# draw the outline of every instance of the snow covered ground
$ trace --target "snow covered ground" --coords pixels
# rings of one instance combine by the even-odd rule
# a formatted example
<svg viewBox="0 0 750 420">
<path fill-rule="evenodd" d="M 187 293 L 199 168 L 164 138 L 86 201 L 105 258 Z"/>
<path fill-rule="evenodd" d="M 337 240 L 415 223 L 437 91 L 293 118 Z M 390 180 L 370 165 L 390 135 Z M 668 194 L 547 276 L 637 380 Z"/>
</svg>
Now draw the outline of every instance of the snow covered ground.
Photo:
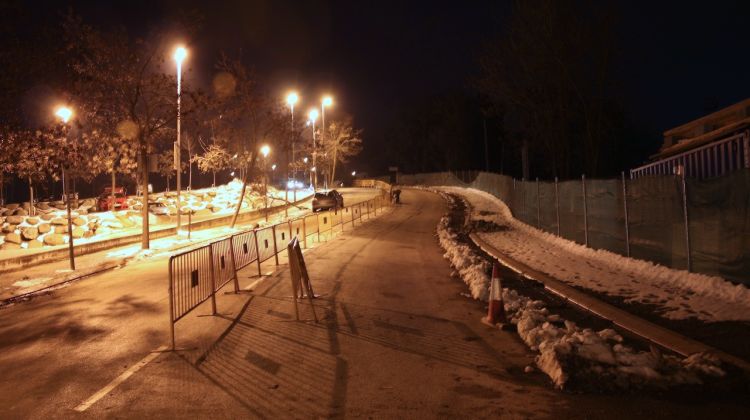
<svg viewBox="0 0 750 420">
<path fill-rule="evenodd" d="M 708 354 L 698 353 L 685 358 L 662 354 L 657 350 L 639 351 L 623 343 L 623 337 L 610 328 L 596 332 L 589 328 L 583 328 L 557 314 L 551 313 L 543 301 L 533 300 L 505 287 L 502 294 L 505 311 L 511 323 L 515 324 L 519 335 L 531 350 L 537 352 L 536 367 L 549 376 L 556 388 L 563 389 L 571 382 L 579 386 L 598 389 L 629 389 L 634 387 L 663 388 L 686 385 L 698 385 L 726 375 L 718 358 Z M 459 238 L 458 232 L 451 228 L 451 218 L 447 215 L 440 220 L 437 229 L 438 240 L 445 251 L 445 256 L 468 286 L 472 297 L 484 301 L 488 300 L 489 263 Z M 452 196 L 443 194 L 451 207 L 454 203 Z M 473 192 L 449 190 L 454 193 L 459 192 L 466 196 L 472 196 Z M 478 203 L 486 197 L 473 197 L 472 204 Z M 475 208 L 474 212 L 489 210 Z M 525 371 L 534 371 L 530 366 Z"/>
<path fill-rule="evenodd" d="M 531 227 L 513 218 L 509 209 L 502 201 L 488 193 L 473 189 L 453 187 L 438 187 L 439 190 L 457 194 L 465 198 L 472 207 L 471 220 L 494 223 L 501 228 L 479 233 L 480 237 L 508 256 L 571 285 L 624 298 L 625 302 L 635 302 L 657 306 L 662 317 L 673 319 L 695 318 L 707 322 L 750 320 L 750 290 L 742 285 L 735 285 L 721 278 L 672 269 L 649 262 L 628 258 L 603 250 L 595 250 Z"/>
</svg>

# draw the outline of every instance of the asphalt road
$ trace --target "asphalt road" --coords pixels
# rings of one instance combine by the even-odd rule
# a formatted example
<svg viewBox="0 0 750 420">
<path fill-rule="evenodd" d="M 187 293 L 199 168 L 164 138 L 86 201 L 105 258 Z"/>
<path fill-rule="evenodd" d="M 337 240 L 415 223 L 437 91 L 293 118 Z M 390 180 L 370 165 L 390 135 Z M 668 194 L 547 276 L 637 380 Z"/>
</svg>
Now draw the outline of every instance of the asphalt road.
<svg viewBox="0 0 750 420">
<path fill-rule="evenodd" d="M 152 352 L 168 342 L 168 326 L 165 259 L 158 258 L 80 282 L 47 296 L 0 311 L 0 417 L 229 418 L 349 417 L 406 418 L 464 417 L 543 418 L 692 418 L 718 414 L 731 419 L 739 407 L 720 403 L 697 403 L 634 395 L 572 395 L 552 390 L 544 374 L 523 372 L 534 357 L 513 333 L 491 330 L 480 323 L 484 305 L 461 296 L 466 286 L 452 275 L 435 238 L 435 228 L 446 207 L 439 197 L 430 193 L 408 190 L 402 194 L 402 205 L 305 253 L 305 258 L 316 293 L 315 310 L 321 322 L 312 322 L 312 310 L 306 302 L 300 303 L 302 322 L 295 322 L 288 271 L 282 258 L 281 266 L 264 265 L 265 277 L 258 279 L 252 266 L 240 273 L 241 288 L 252 288 L 252 293 L 219 295 L 217 316 L 211 316 L 209 303 L 177 323 L 177 352 Z M 84 412 L 74 411 L 85 402 Z"/>
</svg>

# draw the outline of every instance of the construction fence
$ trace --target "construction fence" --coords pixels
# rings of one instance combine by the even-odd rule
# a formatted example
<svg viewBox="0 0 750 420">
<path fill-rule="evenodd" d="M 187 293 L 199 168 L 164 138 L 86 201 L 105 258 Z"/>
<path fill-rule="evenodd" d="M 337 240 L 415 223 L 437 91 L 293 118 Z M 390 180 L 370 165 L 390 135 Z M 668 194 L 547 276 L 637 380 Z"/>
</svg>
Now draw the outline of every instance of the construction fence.
<svg viewBox="0 0 750 420">
<path fill-rule="evenodd" d="M 376 216 L 391 204 L 389 190 L 379 184 L 373 186 L 381 189 L 381 193 L 375 198 L 338 209 L 309 214 L 265 227 L 240 232 L 206 245 L 171 256 L 169 262 L 169 284 L 170 326 L 172 349 L 175 349 L 175 323 L 209 299 L 212 305 L 212 314 L 216 314 L 216 293 L 231 281 L 235 294 L 240 292 L 238 271 L 254 264 L 257 266 L 258 277 L 262 275 L 261 264 L 273 258 L 275 264 L 279 266 L 279 256 L 286 251 L 288 243 L 296 237 L 304 249 L 314 244 L 329 240 L 334 234 L 346 231 Z"/>
<path fill-rule="evenodd" d="M 525 181 L 494 173 L 470 171 L 399 175 L 399 182 L 404 185 L 451 186 L 470 187 L 489 193 L 502 200 L 510 209 L 514 217 L 532 226 L 595 249 L 604 249 L 621 255 L 650 261 L 672 268 L 719 276 L 735 282 L 750 285 L 750 170 L 743 169 L 721 177 L 708 179 L 697 179 L 668 175 L 643 176 L 636 179 L 627 179 L 624 175 L 619 179 L 582 179 L 563 181 Z"/>
</svg>

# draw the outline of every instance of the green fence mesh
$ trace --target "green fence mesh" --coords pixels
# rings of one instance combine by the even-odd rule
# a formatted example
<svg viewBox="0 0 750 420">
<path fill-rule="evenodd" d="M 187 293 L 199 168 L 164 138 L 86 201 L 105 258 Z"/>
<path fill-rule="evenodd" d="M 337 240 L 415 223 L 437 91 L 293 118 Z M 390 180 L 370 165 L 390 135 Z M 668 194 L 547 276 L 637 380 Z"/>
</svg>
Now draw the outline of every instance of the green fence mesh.
<svg viewBox="0 0 750 420">
<path fill-rule="evenodd" d="M 686 202 L 683 198 L 682 180 L 674 176 L 651 176 L 625 181 L 625 195 L 622 180 L 586 180 L 586 199 L 584 204 L 582 179 L 560 182 L 522 181 L 494 173 L 466 171 L 403 175 L 398 178 L 403 185 L 451 186 L 472 187 L 489 193 L 503 200 L 517 219 L 548 232 L 558 235 L 584 245 L 588 235 L 588 246 L 627 255 L 629 246 L 630 256 L 678 269 L 688 269 L 688 254 L 692 271 L 720 276 L 733 281 L 750 285 L 750 170 L 745 169 L 720 178 L 704 180 L 686 179 Z M 687 208 L 689 242 L 685 230 L 685 203 Z M 627 229 L 630 241 L 626 240 L 626 206 L 628 218 Z"/>
</svg>

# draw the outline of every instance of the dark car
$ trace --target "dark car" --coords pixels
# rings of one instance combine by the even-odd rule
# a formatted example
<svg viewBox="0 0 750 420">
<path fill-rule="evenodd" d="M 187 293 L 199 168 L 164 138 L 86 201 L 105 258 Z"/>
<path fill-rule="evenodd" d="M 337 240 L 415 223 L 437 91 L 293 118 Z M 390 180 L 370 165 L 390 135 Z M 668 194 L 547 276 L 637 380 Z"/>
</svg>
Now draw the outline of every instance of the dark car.
<svg viewBox="0 0 750 420">
<path fill-rule="evenodd" d="M 314 212 L 320 210 L 340 209 L 344 207 L 343 196 L 335 190 L 331 190 L 326 193 L 322 192 L 318 192 L 314 195 L 312 204 L 312 208 Z"/>
</svg>

